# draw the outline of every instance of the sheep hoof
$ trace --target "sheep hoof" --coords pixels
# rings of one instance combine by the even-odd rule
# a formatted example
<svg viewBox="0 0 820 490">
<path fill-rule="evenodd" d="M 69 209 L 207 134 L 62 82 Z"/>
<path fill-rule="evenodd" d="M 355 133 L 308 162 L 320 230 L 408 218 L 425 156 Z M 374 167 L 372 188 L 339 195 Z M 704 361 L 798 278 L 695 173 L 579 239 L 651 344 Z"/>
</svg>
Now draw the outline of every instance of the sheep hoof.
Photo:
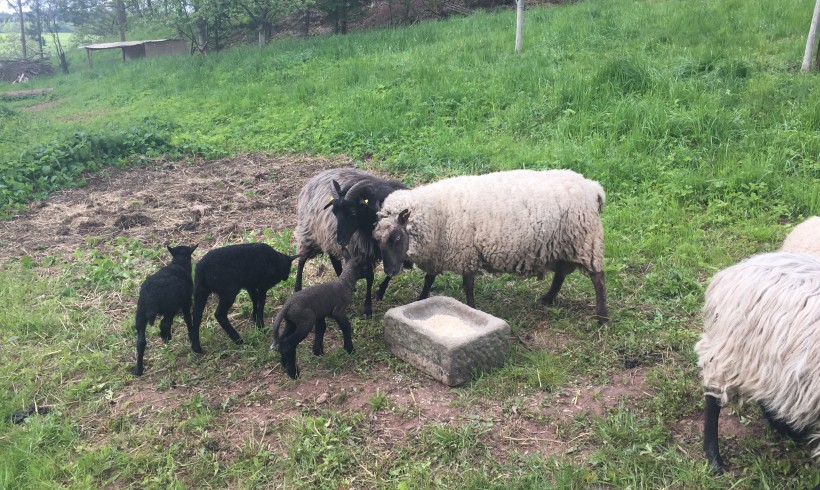
<svg viewBox="0 0 820 490">
<path fill-rule="evenodd" d="M 725 472 L 724 464 L 721 457 L 716 461 L 712 461 L 709 465 L 713 473 L 717 476 L 723 475 Z"/>
<path fill-rule="evenodd" d="M 539 298 L 539 303 L 545 306 L 552 306 L 554 303 L 554 298 L 551 298 L 546 295 L 543 296 Z"/>
<path fill-rule="evenodd" d="M 132 371 L 134 375 L 139 376 L 141 376 L 143 373 L 143 368 L 138 366 L 135 366 Z"/>
<path fill-rule="evenodd" d="M 368 313 L 366 312 L 362 314 L 362 318 L 366 320 L 371 319 L 372 317 L 372 313 Z"/>
<path fill-rule="evenodd" d="M 205 353 L 203 349 L 200 347 L 192 347 L 192 351 L 198 354 L 203 354 Z"/>
</svg>

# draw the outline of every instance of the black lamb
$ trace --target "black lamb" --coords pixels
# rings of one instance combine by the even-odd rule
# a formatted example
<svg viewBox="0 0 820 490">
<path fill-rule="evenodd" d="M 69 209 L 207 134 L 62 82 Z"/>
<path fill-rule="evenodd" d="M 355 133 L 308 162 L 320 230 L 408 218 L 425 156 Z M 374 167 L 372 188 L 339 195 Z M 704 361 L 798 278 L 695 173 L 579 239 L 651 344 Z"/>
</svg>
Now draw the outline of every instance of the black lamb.
<svg viewBox="0 0 820 490">
<path fill-rule="evenodd" d="M 210 251 L 197 263 L 194 285 L 193 316 L 193 326 L 190 333 L 191 346 L 194 352 L 202 353 L 199 336 L 203 311 L 208 298 L 212 292 L 219 296 L 219 302 L 214 315 L 219 324 L 233 341 L 238 344 L 242 343 L 241 337 L 231 325 L 228 319 L 228 313 L 241 289 L 245 289 L 250 296 L 253 306 L 251 317 L 258 327 L 262 329 L 267 290 L 289 277 L 292 262 L 295 257 L 282 254 L 265 243 L 249 243 L 222 247 Z"/>
<path fill-rule="evenodd" d="M 363 310 L 364 319 L 372 317 L 372 286 L 374 278 L 373 269 L 381 258 L 380 249 L 373 239 L 372 235 L 379 211 L 385 198 L 397 189 L 407 189 L 402 183 L 381 178 L 358 169 L 342 168 L 327 170 L 312 177 L 300 192 L 297 205 L 298 222 L 295 234 L 299 259 L 297 266 L 295 292 L 302 288 L 302 273 L 305 263 L 310 259 L 323 252 L 327 253 L 337 275 L 342 271 L 342 247 L 346 248 L 352 257 L 361 257 L 368 268 L 363 275 L 368 285 Z M 382 299 L 391 278 L 387 276 L 377 290 L 376 299 Z"/>
<path fill-rule="evenodd" d="M 153 325 L 157 316 L 162 314 L 163 318 L 160 323 L 160 336 L 166 343 L 172 338 L 171 325 L 176 314 L 181 311 L 190 335 L 192 326 L 191 309 L 193 284 L 191 276 L 192 268 L 192 261 L 191 256 L 198 245 L 186 246 L 166 247 L 172 256 L 171 264 L 163 267 L 146 279 L 141 285 L 135 319 L 135 324 L 137 335 L 137 356 L 136 365 L 133 370 L 134 375 L 142 375 L 144 370 L 143 359 L 147 343 L 145 335 L 147 323 Z"/>
<path fill-rule="evenodd" d="M 299 373 L 296 363 L 296 349 L 299 343 L 307 337 L 311 330 L 315 329 L 313 348 L 314 355 L 324 354 L 323 340 L 326 329 L 326 317 L 334 318 L 342 333 L 345 351 L 351 354 L 354 350 L 351 335 L 351 325 L 345 311 L 351 302 L 356 282 L 368 269 L 368 264 L 359 257 L 350 258 L 345 257 L 346 263 L 341 274 L 337 279 L 296 292 L 287 299 L 273 323 L 273 342 L 270 349 L 278 348 L 281 355 L 281 363 L 291 378 L 296 379 Z M 279 327 L 284 319 L 285 325 L 283 333 L 279 336 Z"/>
</svg>

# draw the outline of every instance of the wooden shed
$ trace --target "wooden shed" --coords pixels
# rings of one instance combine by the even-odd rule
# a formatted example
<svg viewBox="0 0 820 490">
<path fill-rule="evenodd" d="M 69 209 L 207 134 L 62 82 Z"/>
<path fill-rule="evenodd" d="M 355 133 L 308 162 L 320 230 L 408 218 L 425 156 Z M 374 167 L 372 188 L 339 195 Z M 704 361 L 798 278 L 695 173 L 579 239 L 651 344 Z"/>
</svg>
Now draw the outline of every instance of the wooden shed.
<svg viewBox="0 0 820 490">
<path fill-rule="evenodd" d="M 123 61 L 129 59 L 167 55 L 189 54 L 189 50 L 185 41 L 181 39 L 161 39 L 155 40 L 129 41 L 93 44 L 84 46 L 87 54 L 87 62 L 90 69 L 92 66 L 92 58 L 91 54 L 93 50 L 112 49 L 122 49 L 122 53 Z"/>
</svg>

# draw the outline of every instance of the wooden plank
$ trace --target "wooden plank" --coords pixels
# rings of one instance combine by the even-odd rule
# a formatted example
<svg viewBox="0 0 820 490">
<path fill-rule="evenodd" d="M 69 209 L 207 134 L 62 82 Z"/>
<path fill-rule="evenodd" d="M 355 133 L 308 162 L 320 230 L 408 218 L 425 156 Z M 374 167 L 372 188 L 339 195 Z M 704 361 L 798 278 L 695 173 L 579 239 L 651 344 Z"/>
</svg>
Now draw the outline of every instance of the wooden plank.
<svg viewBox="0 0 820 490">
<path fill-rule="evenodd" d="M 0 97 L 7 98 L 27 97 L 32 96 L 46 94 L 53 92 L 53 88 L 47 88 L 43 89 L 38 89 L 32 90 L 18 91 L 0 92 Z"/>
</svg>

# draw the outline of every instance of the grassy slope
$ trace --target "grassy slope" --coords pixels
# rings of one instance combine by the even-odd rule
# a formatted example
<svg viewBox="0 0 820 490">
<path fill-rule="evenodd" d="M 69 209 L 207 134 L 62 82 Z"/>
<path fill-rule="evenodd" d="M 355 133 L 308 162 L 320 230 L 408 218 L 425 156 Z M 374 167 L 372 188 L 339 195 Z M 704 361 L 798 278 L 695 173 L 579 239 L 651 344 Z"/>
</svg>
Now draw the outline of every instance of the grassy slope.
<svg viewBox="0 0 820 490">
<path fill-rule="evenodd" d="M 340 37 L 276 42 L 263 51 L 248 47 L 205 58 L 162 58 L 122 64 L 95 59 L 95 70 L 84 69 L 77 58 L 73 75 L 34 82 L 31 86 L 54 86 L 57 105 L 40 112 L 23 111 L 26 101 L 0 105 L 0 159 L 12 166 L 21 152 L 35 143 L 51 144 L 78 129 L 101 135 L 154 120 L 167 124 L 172 147 L 215 154 L 260 150 L 350 154 L 358 158 L 374 157 L 385 168 L 405 172 L 413 182 L 447 175 L 517 167 L 571 167 L 601 182 L 608 192 L 606 268 L 614 324 L 601 335 L 591 324 L 578 329 L 576 312 L 551 314 L 552 329 L 572 336 L 553 389 L 571 388 L 578 379 L 607 379 L 625 358 L 666 354 L 649 374 L 657 396 L 629 412 L 619 408 L 598 422 L 582 421 L 568 433 L 590 431 L 610 446 L 589 445 L 585 462 L 520 455 L 513 461 L 495 462 L 482 443 L 482 427 L 473 423 L 448 431 L 435 425 L 405 446 L 385 467 L 360 463 L 372 454 L 365 445 L 368 423 L 348 414 L 321 413 L 328 423 L 317 430 L 314 417 L 296 418 L 282 439 L 307 442 L 292 448 L 291 462 L 265 463 L 264 449 L 249 442 L 248 451 L 218 467 L 215 483 L 242 486 L 277 476 L 289 486 L 310 486 L 313 469 L 298 462 L 314 456 L 328 482 L 378 485 L 371 473 L 379 470 L 390 487 L 409 481 L 423 487 L 442 483 L 461 488 L 593 484 L 729 488 L 739 475 L 712 481 L 697 454 L 684 457 L 670 441 L 669 431 L 680 418 L 697 413 L 700 395 L 691 347 L 697 337 L 697 314 L 704 285 L 715 271 L 751 253 L 774 249 L 792 222 L 820 211 L 820 115 L 816 76 L 796 74 L 811 5 L 810 1 L 598 1 L 527 11 L 524 53 L 511 54 L 513 13 L 488 14 Z M 16 347 L 0 351 L 2 389 L 13 394 L 0 400 L 0 487 L 62 483 L 91 488 L 112 477 L 121 482 L 190 485 L 214 470 L 205 456 L 181 461 L 150 450 L 158 444 L 155 427 L 140 428 L 120 420 L 100 449 L 87 447 L 85 422 L 129 381 L 116 364 L 132 342 L 128 324 L 111 334 L 103 308 L 85 307 L 94 287 L 134 294 L 134 283 L 80 285 L 66 278 L 38 279 L 33 268 L 0 273 L 2 343 Z M 743 441 L 732 462 L 746 471 L 738 478 L 746 486 L 807 487 L 820 479 L 804 450 L 771 457 L 772 441 Z M 550 372 L 553 357 L 517 351 L 508 367 L 464 389 L 467 400 L 487 399 L 504 406 L 514 403 L 516 390 L 532 392 L 531 371 Z M 531 282 L 485 281 L 485 296 L 499 290 L 499 300 L 489 308 L 510 320 L 517 332 L 537 319 L 520 300 Z M 6 415 L 37 400 L 56 405 L 60 416 L 37 418 L 22 431 L 8 424 Z M 216 413 L 194 400 L 171 415 L 208 429 Z M 375 326 L 359 323 L 365 353 L 384 359 Z M 588 297 L 591 288 L 581 277 L 568 281 L 568 293 Z M 418 281 L 397 281 L 398 300 L 411 298 Z M 195 445 L 183 438 L 174 442 L 187 457 L 195 455 Z M 150 268 L 153 251 L 137 251 L 143 268 Z M 201 376 L 220 376 L 219 366 L 207 364 Z M 192 438 L 203 434 L 188 423 L 179 429 Z M 458 280 L 443 280 L 449 294 L 457 295 Z M 163 361 L 186 353 L 179 345 Z M 429 452 L 412 451 L 421 442 Z M 339 460 L 360 464 L 337 466 Z"/>
</svg>

